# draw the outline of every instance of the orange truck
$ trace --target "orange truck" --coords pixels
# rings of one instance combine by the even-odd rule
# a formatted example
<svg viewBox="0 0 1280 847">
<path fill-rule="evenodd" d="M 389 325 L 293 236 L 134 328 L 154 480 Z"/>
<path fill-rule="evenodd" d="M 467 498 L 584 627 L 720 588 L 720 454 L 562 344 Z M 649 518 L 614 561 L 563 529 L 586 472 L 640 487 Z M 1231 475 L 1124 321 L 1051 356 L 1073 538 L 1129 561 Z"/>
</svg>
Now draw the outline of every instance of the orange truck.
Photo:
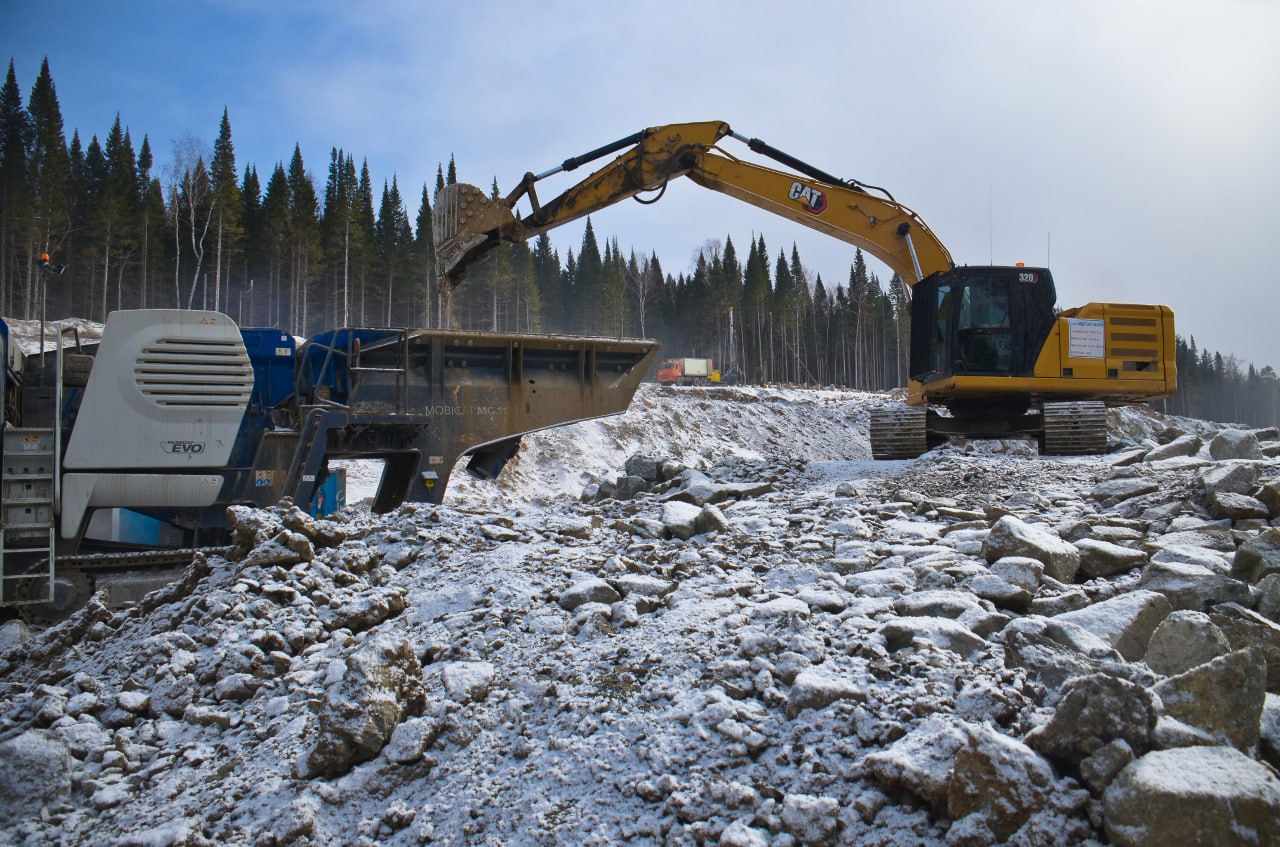
<svg viewBox="0 0 1280 847">
<path fill-rule="evenodd" d="M 708 382 L 715 383 L 720 382 L 720 372 L 713 369 L 713 360 L 702 358 L 677 358 L 663 361 L 657 369 L 657 382 L 662 385 L 684 385 L 699 384 Z"/>
</svg>

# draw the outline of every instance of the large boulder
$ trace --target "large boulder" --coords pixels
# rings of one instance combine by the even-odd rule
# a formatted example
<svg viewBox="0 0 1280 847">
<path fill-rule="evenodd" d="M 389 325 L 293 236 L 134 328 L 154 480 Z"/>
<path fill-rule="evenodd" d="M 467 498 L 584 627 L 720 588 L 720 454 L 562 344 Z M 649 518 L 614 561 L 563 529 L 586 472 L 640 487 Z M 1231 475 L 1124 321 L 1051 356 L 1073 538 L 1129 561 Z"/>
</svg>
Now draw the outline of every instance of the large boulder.
<svg viewBox="0 0 1280 847">
<path fill-rule="evenodd" d="M 807 847 L 825 847 L 834 843 L 839 824 L 838 815 L 841 806 L 835 798 L 803 794 L 789 794 L 784 797 L 781 818 L 781 822 L 785 830 L 796 839 L 798 843 Z"/>
<path fill-rule="evenodd" d="M 1280 843 L 1280 780 L 1264 765 L 1229 747 L 1190 747 L 1150 753 L 1127 766 L 1108 787 L 1104 796 L 1105 829 L 1112 842 L 1123 847 L 1166 847 L 1170 845 L 1260 845 Z"/>
<path fill-rule="evenodd" d="M 1257 613 L 1236 603 L 1227 603 L 1215 607 L 1209 613 L 1211 619 L 1222 631 L 1233 648 L 1237 650 L 1252 647 L 1259 649 L 1266 664 L 1266 690 L 1273 693 L 1280 693 L 1280 625 Z"/>
<path fill-rule="evenodd" d="M 1211 440 L 1208 447 L 1209 453 L 1214 460 L 1243 459 L 1258 460 L 1264 458 L 1257 437 L 1251 430 L 1229 429 L 1221 432 Z"/>
<path fill-rule="evenodd" d="M 1080 573 L 1087 577 L 1108 577 L 1141 567 L 1147 563 L 1147 554 L 1143 551 L 1092 538 L 1084 538 L 1074 543 L 1080 554 Z"/>
<path fill-rule="evenodd" d="M 1122 477 L 1104 481 L 1095 486 L 1090 492 L 1090 496 L 1105 507 L 1112 506 L 1129 499 L 1153 493 L 1159 490 L 1159 485 L 1155 480 L 1145 477 Z"/>
<path fill-rule="evenodd" d="M 928 802 L 937 812 L 944 813 L 947 809 L 951 775 L 957 754 L 969 741 L 969 726 L 953 716 L 933 715 L 924 719 L 916 728 L 884 750 L 868 755 L 864 761 L 870 774 L 884 784 L 905 790 Z"/>
<path fill-rule="evenodd" d="M 40 815 L 42 807 L 68 796 L 71 785 L 71 759 L 66 745 L 47 731 L 30 729 L 0 744 L 0 818 L 0 822 L 13 823 Z"/>
<path fill-rule="evenodd" d="M 659 469 L 661 459 L 640 454 L 634 454 L 626 460 L 624 467 L 625 473 L 629 476 L 637 476 L 644 480 L 647 484 L 651 485 L 660 482 Z"/>
<path fill-rule="evenodd" d="M 1211 466 L 1201 471 L 1200 480 L 1207 494 L 1222 493 L 1248 494 L 1255 488 L 1258 478 L 1258 471 L 1255 464 L 1244 462 L 1223 462 Z"/>
<path fill-rule="evenodd" d="M 888 649 L 893 652 L 909 647 L 927 644 L 965 656 L 981 651 L 987 646 L 987 642 L 962 623 L 951 618 L 932 616 L 915 616 L 892 619 L 881 626 L 879 632 L 884 638 Z"/>
<path fill-rule="evenodd" d="M 420 664 L 409 641 L 386 634 L 381 634 L 364 642 L 343 659 L 331 664 L 326 680 L 325 696 L 316 711 L 317 734 L 315 744 L 298 759 L 294 773 L 300 778 L 342 775 L 354 765 L 376 757 L 397 726 L 404 718 L 421 714 L 425 703 Z"/>
<path fill-rule="evenodd" d="M 805 709 L 821 709 L 839 700 L 865 701 L 867 697 L 866 685 L 847 677 L 839 676 L 825 670 L 807 669 L 800 672 L 795 676 L 787 701 L 787 715 L 793 718 Z"/>
<path fill-rule="evenodd" d="M 477 702 L 484 699 L 493 685 L 496 675 L 496 669 L 492 663 L 473 661 L 446 662 L 441 670 L 442 681 L 447 697 L 452 701 L 459 703 Z"/>
<path fill-rule="evenodd" d="M 561 593 L 558 599 L 559 606 L 567 611 L 573 611 L 586 603 L 601 603 L 610 604 L 621 599 L 619 592 L 611 585 L 603 579 L 596 577 L 588 577 L 577 582 Z"/>
<path fill-rule="evenodd" d="M 1232 576 L 1255 583 L 1273 573 L 1280 573 L 1280 528 L 1271 527 L 1262 531 L 1244 543 L 1236 550 L 1232 564 Z"/>
<path fill-rule="evenodd" d="M 666 532 L 670 537 L 687 540 L 691 538 L 696 532 L 697 523 L 702 511 L 701 507 L 688 502 L 676 501 L 670 501 L 663 504 L 662 522 Z"/>
<path fill-rule="evenodd" d="M 1262 484 L 1259 494 L 1259 499 L 1265 503 L 1271 517 L 1280 517 L 1280 479 L 1273 479 Z"/>
<path fill-rule="evenodd" d="M 983 545 L 983 555 L 990 564 L 1004 557 L 1015 556 L 1033 558 L 1043 563 L 1048 576 L 1065 583 L 1072 582 L 1080 565 L 1080 553 L 1075 546 L 1064 540 L 1051 530 L 1031 525 L 1012 515 L 1006 515 L 998 520 L 988 533 Z"/>
<path fill-rule="evenodd" d="M 1227 654 L 1157 684 L 1153 690 L 1160 697 L 1166 715 L 1202 730 L 1243 750 L 1250 750 L 1258 742 L 1261 716 L 1266 696 L 1265 685 L 1266 670 L 1260 652 L 1255 649 L 1244 649 Z"/>
<path fill-rule="evenodd" d="M 957 752 L 948 787 L 947 806 L 949 816 L 956 821 L 972 814 L 981 814 L 987 827 L 1001 841 L 1005 841 L 1025 823 L 1030 816 L 1046 807 L 1058 787 L 1053 769 L 1049 762 L 1021 742 L 1006 736 L 985 725 L 968 726 L 968 741 Z"/>
<path fill-rule="evenodd" d="M 1032 730 L 1025 738 L 1027 745 L 1053 759 L 1074 766 L 1112 741 L 1122 740 L 1136 753 L 1140 754 L 1149 749 L 1158 714 L 1151 692 L 1141 685 L 1102 673 L 1072 679 L 1065 687 L 1064 694 L 1048 722 Z"/>
<path fill-rule="evenodd" d="M 1128 661 L 1138 661 L 1146 653 L 1152 634 L 1172 610 L 1168 600 L 1160 593 L 1144 590 L 1125 593 L 1083 609 L 1058 615 L 1054 620 L 1078 625 L 1101 638 L 1113 647 Z"/>
<path fill-rule="evenodd" d="M 1201 438 L 1194 434 L 1184 434 L 1169 442 L 1153 449 L 1144 457 L 1144 462 L 1154 462 L 1177 457 L 1194 455 L 1199 451 L 1203 443 Z"/>
<path fill-rule="evenodd" d="M 1260 614 L 1276 622 L 1280 622 L 1280 573 L 1272 573 L 1260 580 L 1257 585 L 1259 594 L 1257 610 Z"/>
<path fill-rule="evenodd" d="M 1216 604 L 1232 602 L 1249 602 L 1250 588 L 1247 584 L 1201 566 L 1171 562 L 1153 561 L 1143 569 L 1138 585 L 1142 588 L 1159 592 L 1165 595 L 1174 609 L 1203 610 Z"/>
<path fill-rule="evenodd" d="M 1206 613 L 1190 610 L 1179 610 L 1173 612 L 1160 623 L 1152 634 L 1143 659 L 1152 670 L 1164 676 L 1175 676 L 1231 652 L 1231 646 L 1225 635 L 1212 621 Z"/>
<path fill-rule="evenodd" d="M 1266 505 L 1261 501 L 1245 494 L 1226 492 L 1212 492 L 1208 498 L 1208 505 L 1210 513 L 1214 518 L 1234 520 L 1263 519 L 1268 518 L 1268 510 Z"/>
<path fill-rule="evenodd" d="M 1272 694 L 1266 694 L 1260 726 L 1259 752 L 1260 756 L 1274 767 L 1280 768 L 1280 695 Z"/>
<path fill-rule="evenodd" d="M 1106 641 L 1077 625 L 1051 618 L 1030 615 L 1010 622 L 1002 632 L 1005 649 L 1005 664 L 1011 668 L 1024 668 L 1055 695 L 1072 679 L 1100 672 L 1147 684 L 1155 679 L 1140 666 L 1129 663 Z"/>
</svg>

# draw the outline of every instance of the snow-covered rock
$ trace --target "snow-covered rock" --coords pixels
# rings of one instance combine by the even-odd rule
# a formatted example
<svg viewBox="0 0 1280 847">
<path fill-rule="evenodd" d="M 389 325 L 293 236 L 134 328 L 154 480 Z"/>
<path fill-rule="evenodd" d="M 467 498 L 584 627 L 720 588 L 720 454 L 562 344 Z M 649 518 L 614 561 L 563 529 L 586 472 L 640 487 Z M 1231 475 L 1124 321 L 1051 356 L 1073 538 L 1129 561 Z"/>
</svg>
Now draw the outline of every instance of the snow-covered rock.
<svg viewBox="0 0 1280 847">
<path fill-rule="evenodd" d="M 381 634 L 330 665 L 324 697 L 316 713 L 317 734 L 315 742 L 297 761 L 296 774 L 299 778 L 341 775 L 353 765 L 376 756 L 404 717 L 419 714 L 424 706 L 420 664 L 408 641 Z"/>
<path fill-rule="evenodd" d="M 1280 842 L 1280 780 L 1263 765 L 1234 749 L 1215 747 L 1196 747 L 1151 752 L 1126 767 L 1107 789 L 1105 796 L 1106 833 L 1114 843 L 1128 847 L 1155 847 L 1174 844 L 1241 844 L 1260 845 Z"/>
<path fill-rule="evenodd" d="M 1257 437 L 1251 430 L 1229 429 L 1219 433 L 1209 442 L 1208 449 L 1209 454 L 1217 461 L 1232 459 L 1248 459 L 1255 460 L 1263 458 Z"/>
<path fill-rule="evenodd" d="M 1152 670 L 1164 676 L 1175 676 L 1230 652 L 1231 646 L 1226 637 L 1204 612 L 1190 610 L 1179 610 L 1171 613 L 1157 626 L 1151 636 L 1143 659 Z"/>
<path fill-rule="evenodd" d="M 1250 750 L 1258 741 L 1261 717 L 1266 695 L 1266 669 L 1259 650 L 1245 649 L 1224 655 L 1160 682 L 1152 690 L 1160 698 L 1165 714 L 1223 740 L 1242 750 Z"/>
<path fill-rule="evenodd" d="M 1153 632 L 1172 611 L 1168 599 L 1154 591 L 1136 590 L 1092 605 L 1087 608 L 1058 615 L 1055 621 L 1079 626 L 1104 640 L 1129 661 L 1138 661 L 1146 654 Z"/>
<path fill-rule="evenodd" d="M 0 820 L 7 820 L 11 823 L 40 816 L 41 807 L 64 798 L 70 792 L 72 763 L 67 746 L 52 733 L 42 730 L 31 729 L 0 743 L 0 806 Z"/>
<path fill-rule="evenodd" d="M 1062 539 L 1050 530 L 1030 525 L 1011 515 L 1007 515 L 996 522 L 988 534 L 983 547 L 983 556 L 992 563 L 1009 556 L 1033 558 L 1043 563 L 1047 575 L 1059 581 L 1069 583 L 1073 580 L 1080 565 L 1080 553 L 1074 546 Z"/>
</svg>

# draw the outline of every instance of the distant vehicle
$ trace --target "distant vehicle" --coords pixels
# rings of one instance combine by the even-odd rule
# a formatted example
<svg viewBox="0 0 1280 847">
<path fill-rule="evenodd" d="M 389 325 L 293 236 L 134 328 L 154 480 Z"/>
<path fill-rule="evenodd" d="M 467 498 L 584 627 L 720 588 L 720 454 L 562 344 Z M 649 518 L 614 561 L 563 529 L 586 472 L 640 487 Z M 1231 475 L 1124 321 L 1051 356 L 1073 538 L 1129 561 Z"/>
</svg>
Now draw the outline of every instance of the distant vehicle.
<svg viewBox="0 0 1280 847">
<path fill-rule="evenodd" d="M 714 369 L 712 360 L 703 358 L 676 358 L 663 361 L 657 369 L 657 382 L 662 385 L 692 385 L 710 383 L 719 383 L 721 379 L 721 372 Z"/>
</svg>

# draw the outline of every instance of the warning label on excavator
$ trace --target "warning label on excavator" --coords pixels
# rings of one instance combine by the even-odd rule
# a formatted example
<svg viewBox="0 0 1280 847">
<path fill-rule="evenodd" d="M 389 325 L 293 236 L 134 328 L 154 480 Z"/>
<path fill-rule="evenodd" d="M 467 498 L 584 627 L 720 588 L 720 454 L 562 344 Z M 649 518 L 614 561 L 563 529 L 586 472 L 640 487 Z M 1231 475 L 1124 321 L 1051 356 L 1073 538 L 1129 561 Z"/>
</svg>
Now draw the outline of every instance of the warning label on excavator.
<svg viewBox="0 0 1280 847">
<path fill-rule="evenodd" d="M 271 487 L 274 483 L 274 472 L 269 470 L 259 470 L 255 472 L 255 486 L 264 487 Z"/>
<path fill-rule="evenodd" d="M 1100 319 L 1068 319 L 1069 356 L 1073 358 L 1105 358 L 1105 336 L 1104 321 Z"/>
</svg>

